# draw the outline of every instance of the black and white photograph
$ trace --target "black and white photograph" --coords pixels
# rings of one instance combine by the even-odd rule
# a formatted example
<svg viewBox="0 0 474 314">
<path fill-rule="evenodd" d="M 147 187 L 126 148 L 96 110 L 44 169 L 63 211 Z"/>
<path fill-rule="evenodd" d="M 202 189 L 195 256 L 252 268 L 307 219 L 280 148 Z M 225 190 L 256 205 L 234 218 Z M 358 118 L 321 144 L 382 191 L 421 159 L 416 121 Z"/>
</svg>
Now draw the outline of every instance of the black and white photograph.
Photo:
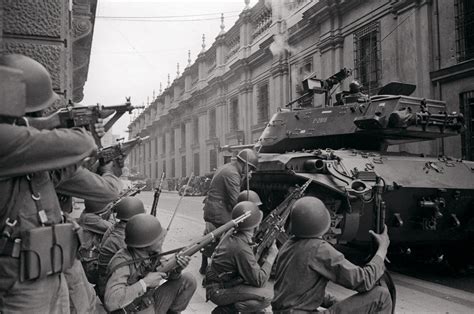
<svg viewBox="0 0 474 314">
<path fill-rule="evenodd" d="M 207 314 L 474 313 L 474 0 L 0 0 L 0 314 L 103 314 L 110 313 Z"/>
</svg>

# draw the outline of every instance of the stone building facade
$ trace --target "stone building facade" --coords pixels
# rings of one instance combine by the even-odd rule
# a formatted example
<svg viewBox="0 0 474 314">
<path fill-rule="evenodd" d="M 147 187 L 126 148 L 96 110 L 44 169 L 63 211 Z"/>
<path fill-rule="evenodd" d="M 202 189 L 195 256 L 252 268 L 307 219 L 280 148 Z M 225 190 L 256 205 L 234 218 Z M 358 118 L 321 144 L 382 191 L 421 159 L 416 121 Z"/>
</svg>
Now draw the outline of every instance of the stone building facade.
<svg viewBox="0 0 474 314">
<path fill-rule="evenodd" d="M 251 144 L 256 141 L 273 113 L 301 93 L 301 78 L 312 72 L 325 79 L 345 67 L 354 69 L 354 78 L 362 82 L 366 90 L 373 94 L 390 81 L 400 81 L 418 85 L 413 96 L 445 100 L 450 111 L 463 111 L 470 122 L 474 86 L 473 69 L 474 35 L 472 2 L 467 0 L 377 0 L 265 1 L 261 0 L 252 8 L 246 7 L 235 24 L 227 31 L 222 30 L 209 49 L 203 49 L 194 63 L 189 65 L 129 126 L 130 137 L 150 135 L 150 139 L 131 153 L 131 171 L 156 180 L 164 170 L 168 178 L 188 176 L 192 171 L 196 175 L 203 175 L 229 160 L 233 153 L 219 150 L 224 145 Z M 474 141 L 471 127 L 465 136 L 394 147 L 390 149 L 473 158 Z M 349 79 L 342 84 L 341 89 L 348 89 Z"/>
<path fill-rule="evenodd" d="M 62 98 L 55 106 L 64 106 L 69 100 L 80 102 L 83 98 L 83 87 L 87 79 L 97 0 L 0 0 L 0 54 L 15 53 L 26 55 L 36 60 L 45 66 L 51 74 L 54 89 Z"/>
</svg>

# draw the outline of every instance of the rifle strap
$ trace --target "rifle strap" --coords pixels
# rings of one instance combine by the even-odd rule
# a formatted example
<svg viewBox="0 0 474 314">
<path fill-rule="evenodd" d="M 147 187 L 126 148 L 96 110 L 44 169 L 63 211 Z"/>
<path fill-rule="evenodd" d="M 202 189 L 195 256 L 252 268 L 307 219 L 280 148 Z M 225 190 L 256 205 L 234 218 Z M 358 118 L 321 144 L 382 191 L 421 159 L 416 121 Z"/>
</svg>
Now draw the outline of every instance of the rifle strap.
<svg viewBox="0 0 474 314">
<path fill-rule="evenodd" d="M 137 263 L 139 263 L 152 258 L 157 258 L 178 252 L 185 248 L 186 247 L 181 247 L 175 249 L 158 254 L 151 256 L 138 258 L 126 261 L 120 263 L 110 270 L 109 274 L 108 274 L 106 282 L 107 282 L 111 275 L 118 269 L 122 267 Z"/>
</svg>

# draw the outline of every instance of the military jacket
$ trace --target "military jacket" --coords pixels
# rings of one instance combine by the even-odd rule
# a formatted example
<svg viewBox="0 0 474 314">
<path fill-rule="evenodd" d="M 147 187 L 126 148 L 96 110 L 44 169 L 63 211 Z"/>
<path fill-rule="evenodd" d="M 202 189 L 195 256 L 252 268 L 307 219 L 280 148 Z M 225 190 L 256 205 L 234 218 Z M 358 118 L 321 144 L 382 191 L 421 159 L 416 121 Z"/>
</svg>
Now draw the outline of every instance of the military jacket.
<svg viewBox="0 0 474 314">
<path fill-rule="evenodd" d="M 238 167 L 237 161 L 232 162 L 224 165 L 217 169 L 213 177 L 203 210 L 204 210 L 204 220 L 218 226 L 222 225 L 231 220 L 231 212 L 234 206 L 236 205 L 238 196 L 241 188 L 241 176 Z"/>
<path fill-rule="evenodd" d="M 329 243 L 319 238 L 305 239 L 291 238 L 280 248 L 276 263 L 276 278 L 274 286 L 274 298 L 272 302 L 272 310 L 294 310 L 315 311 L 322 304 L 327 284 L 330 281 L 350 289 L 362 292 L 370 290 L 384 273 L 384 266 L 383 261 L 377 254 L 365 267 L 360 267 L 351 263 Z"/>
<path fill-rule="evenodd" d="M 112 225 L 112 223 L 103 219 L 98 215 L 93 213 L 89 213 L 83 212 L 79 218 L 78 222 L 83 229 L 83 237 L 81 240 L 81 246 L 80 250 L 81 254 L 81 260 L 96 259 L 99 254 L 99 249 L 102 238 L 104 234 Z"/>
<path fill-rule="evenodd" d="M 125 222 L 118 222 L 109 229 L 104 236 L 100 245 L 98 262 L 99 268 L 99 274 L 103 276 L 105 273 L 107 266 L 114 255 L 121 249 L 126 247 L 125 240 Z"/>
</svg>

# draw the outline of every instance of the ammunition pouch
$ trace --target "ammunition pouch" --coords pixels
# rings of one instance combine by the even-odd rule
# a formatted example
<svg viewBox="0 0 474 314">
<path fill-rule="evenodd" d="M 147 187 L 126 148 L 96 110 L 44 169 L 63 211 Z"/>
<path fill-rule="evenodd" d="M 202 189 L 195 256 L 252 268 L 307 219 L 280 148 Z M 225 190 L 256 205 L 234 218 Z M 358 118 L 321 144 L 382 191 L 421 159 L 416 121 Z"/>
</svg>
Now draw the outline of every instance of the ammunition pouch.
<svg viewBox="0 0 474 314">
<path fill-rule="evenodd" d="M 20 281 L 34 280 L 43 278 L 49 275 L 61 272 L 71 267 L 75 259 L 78 246 L 77 236 L 71 223 L 66 223 L 49 226 L 35 228 L 25 231 L 22 235 L 22 245 L 20 255 Z"/>
</svg>

